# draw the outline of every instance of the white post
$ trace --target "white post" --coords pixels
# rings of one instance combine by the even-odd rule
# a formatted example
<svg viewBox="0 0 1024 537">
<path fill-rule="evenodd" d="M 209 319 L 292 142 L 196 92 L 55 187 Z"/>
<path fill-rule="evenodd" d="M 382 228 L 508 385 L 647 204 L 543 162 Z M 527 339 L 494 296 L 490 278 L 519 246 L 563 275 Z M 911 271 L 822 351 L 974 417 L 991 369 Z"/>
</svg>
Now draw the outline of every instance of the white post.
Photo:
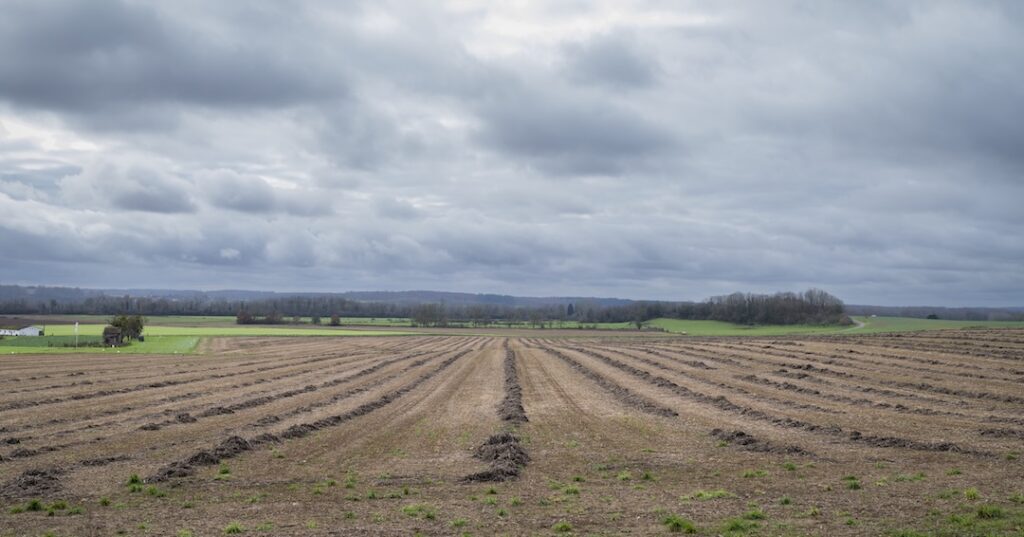
<svg viewBox="0 0 1024 537">
<path fill-rule="evenodd" d="M 78 344 L 79 324 L 76 320 L 74 327 L 75 343 L 75 347 L 77 350 Z"/>
</svg>

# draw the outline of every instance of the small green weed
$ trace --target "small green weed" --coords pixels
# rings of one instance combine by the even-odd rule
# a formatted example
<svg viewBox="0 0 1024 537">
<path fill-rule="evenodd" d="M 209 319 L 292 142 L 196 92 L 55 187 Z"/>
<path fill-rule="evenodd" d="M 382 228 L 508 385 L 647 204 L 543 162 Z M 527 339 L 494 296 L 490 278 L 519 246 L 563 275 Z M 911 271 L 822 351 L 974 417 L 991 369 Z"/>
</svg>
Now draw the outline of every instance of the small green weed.
<svg viewBox="0 0 1024 537">
<path fill-rule="evenodd" d="M 146 493 L 150 496 L 159 498 L 166 497 L 167 493 L 155 486 L 151 486 L 146 489 Z"/>
<path fill-rule="evenodd" d="M 723 489 L 718 489 L 709 491 L 701 490 L 696 491 L 682 498 L 684 500 L 691 500 L 704 501 L 725 498 L 733 498 L 735 495 Z"/>
<path fill-rule="evenodd" d="M 723 532 L 746 532 L 757 527 L 757 524 L 751 521 L 745 520 L 741 518 L 732 518 L 723 522 L 722 527 Z"/>
<path fill-rule="evenodd" d="M 977 507 L 976 514 L 977 518 L 982 519 L 998 519 L 1004 517 L 1004 512 L 1000 507 L 989 504 L 984 504 Z"/>
<path fill-rule="evenodd" d="M 552 530 L 556 532 L 563 533 L 572 532 L 572 525 L 568 522 L 563 520 L 556 523 L 552 526 Z"/>
<path fill-rule="evenodd" d="M 697 529 L 693 522 L 674 514 L 669 514 L 663 518 L 662 523 L 672 532 L 680 532 L 688 534 L 697 533 Z"/>
<path fill-rule="evenodd" d="M 432 520 L 436 518 L 436 511 L 432 506 L 425 504 L 410 504 L 402 507 L 402 512 L 407 516 L 415 518 L 422 518 Z"/>
<path fill-rule="evenodd" d="M 897 482 L 913 482 L 925 480 L 926 476 L 923 472 L 919 472 L 911 475 L 903 474 L 898 474 L 892 479 Z"/>
<path fill-rule="evenodd" d="M 759 508 L 754 508 L 749 511 L 743 515 L 743 518 L 749 520 L 762 520 L 768 518 L 764 511 Z"/>
</svg>

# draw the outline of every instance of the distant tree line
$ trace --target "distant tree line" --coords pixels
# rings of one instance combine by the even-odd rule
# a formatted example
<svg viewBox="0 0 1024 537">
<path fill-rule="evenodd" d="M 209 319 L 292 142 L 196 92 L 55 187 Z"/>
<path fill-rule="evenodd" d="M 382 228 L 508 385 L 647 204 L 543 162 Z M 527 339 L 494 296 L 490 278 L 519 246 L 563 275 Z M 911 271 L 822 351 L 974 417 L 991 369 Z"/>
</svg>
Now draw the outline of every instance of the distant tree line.
<svg viewBox="0 0 1024 537">
<path fill-rule="evenodd" d="M 177 315 L 235 316 L 238 324 L 283 324 L 298 323 L 305 317 L 315 318 L 319 325 L 322 318 L 329 318 L 332 325 L 338 325 L 342 317 L 371 318 L 408 318 L 418 326 L 481 326 L 511 324 L 544 327 L 555 321 L 575 321 L 586 324 L 630 322 L 640 326 L 649 320 L 663 317 L 694 320 L 716 320 L 741 324 L 832 324 L 844 322 L 843 301 L 823 291 L 812 289 L 801 293 L 778 293 L 770 295 L 736 293 L 696 302 L 639 301 L 620 305 L 604 305 L 583 299 L 566 305 L 518 306 L 500 304 L 390 303 L 357 301 L 331 296 L 301 296 L 251 300 L 222 300 L 176 299 L 124 296 L 92 296 L 72 302 L 32 301 L 23 298 L 0 302 L 0 313 L 12 314 Z"/>
<path fill-rule="evenodd" d="M 871 315 L 918 318 L 970 321 L 1024 321 L 1024 309 L 999 308 L 955 307 L 903 307 L 847 305 L 846 310 L 849 315 Z"/>
</svg>

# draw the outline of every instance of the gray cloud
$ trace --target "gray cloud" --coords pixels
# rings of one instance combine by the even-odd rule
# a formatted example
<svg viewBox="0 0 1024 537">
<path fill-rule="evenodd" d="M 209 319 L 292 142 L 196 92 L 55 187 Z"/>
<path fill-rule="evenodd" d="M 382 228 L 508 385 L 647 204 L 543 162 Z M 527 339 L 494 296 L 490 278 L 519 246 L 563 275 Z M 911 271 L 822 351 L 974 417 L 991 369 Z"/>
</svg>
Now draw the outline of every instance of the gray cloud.
<svg viewBox="0 0 1024 537">
<path fill-rule="evenodd" d="M 566 64 L 565 68 L 570 79 L 582 84 L 591 84 L 604 85 L 616 90 L 645 87 L 655 83 L 658 70 L 657 65 L 652 58 L 641 51 L 631 36 L 617 35 L 601 35 L 583 43 L 573 43 L 565 47 Z"/>
<path fill-rule="evenodd" d="M 485 121 L 484 140 L 495 149 L 534 163 L 543 170 L 557 174 L 620 175 L 630 166 L 642 164 L 642 159 L 668 149 L 672 143 L 670 134 L 655 123 L 642 117 L 639 112 L 610 101 L 579 95 L 574 98 L 512 86 L 482 106 L 481 117 Z"/>
<path fill-rule="evenodd" d="M 823 287 L 851 302 L 1003 305 L 1024 303 L 1024 236 L 1020 224 L 1024 143 L 1024 10 L 1013 2 L 884 2 L 871 4 L 627 2 L 549 6 L 440 6 L 434 3 L 286 2 L 269 6 L 184 0 L 170 4 L 107 0 L 39 2 L 14 0 L 0 14 L 0 281 L 95 286 L 247 287 L 303 290 L 425 288 L 530 294 L 588 294 L 680 299 L 732 292 Z"/>
</svg>

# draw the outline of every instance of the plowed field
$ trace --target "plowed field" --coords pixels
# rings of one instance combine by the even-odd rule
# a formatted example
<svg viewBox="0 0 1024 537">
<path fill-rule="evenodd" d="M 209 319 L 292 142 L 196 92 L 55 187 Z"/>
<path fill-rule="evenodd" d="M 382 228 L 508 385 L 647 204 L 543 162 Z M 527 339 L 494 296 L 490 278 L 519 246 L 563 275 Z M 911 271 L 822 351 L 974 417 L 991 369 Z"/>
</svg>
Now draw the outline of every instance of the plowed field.
<svg viewBox="0 0 1024 537">
<path fill-rule="evenodd" d="M 593 338 L 434 336 L 341 338 L 229 338 L 207 341 L 203 355 L 35 355 L 0 357 L 0 535 L 321 535 L 666 534 L 675 530 L 707 535 L 877 535 L 882 534 L 1021 535 L 1024 516 L 1024 330 L 962 330 L 893 335 L 771 338 Z"/>
</svg>

